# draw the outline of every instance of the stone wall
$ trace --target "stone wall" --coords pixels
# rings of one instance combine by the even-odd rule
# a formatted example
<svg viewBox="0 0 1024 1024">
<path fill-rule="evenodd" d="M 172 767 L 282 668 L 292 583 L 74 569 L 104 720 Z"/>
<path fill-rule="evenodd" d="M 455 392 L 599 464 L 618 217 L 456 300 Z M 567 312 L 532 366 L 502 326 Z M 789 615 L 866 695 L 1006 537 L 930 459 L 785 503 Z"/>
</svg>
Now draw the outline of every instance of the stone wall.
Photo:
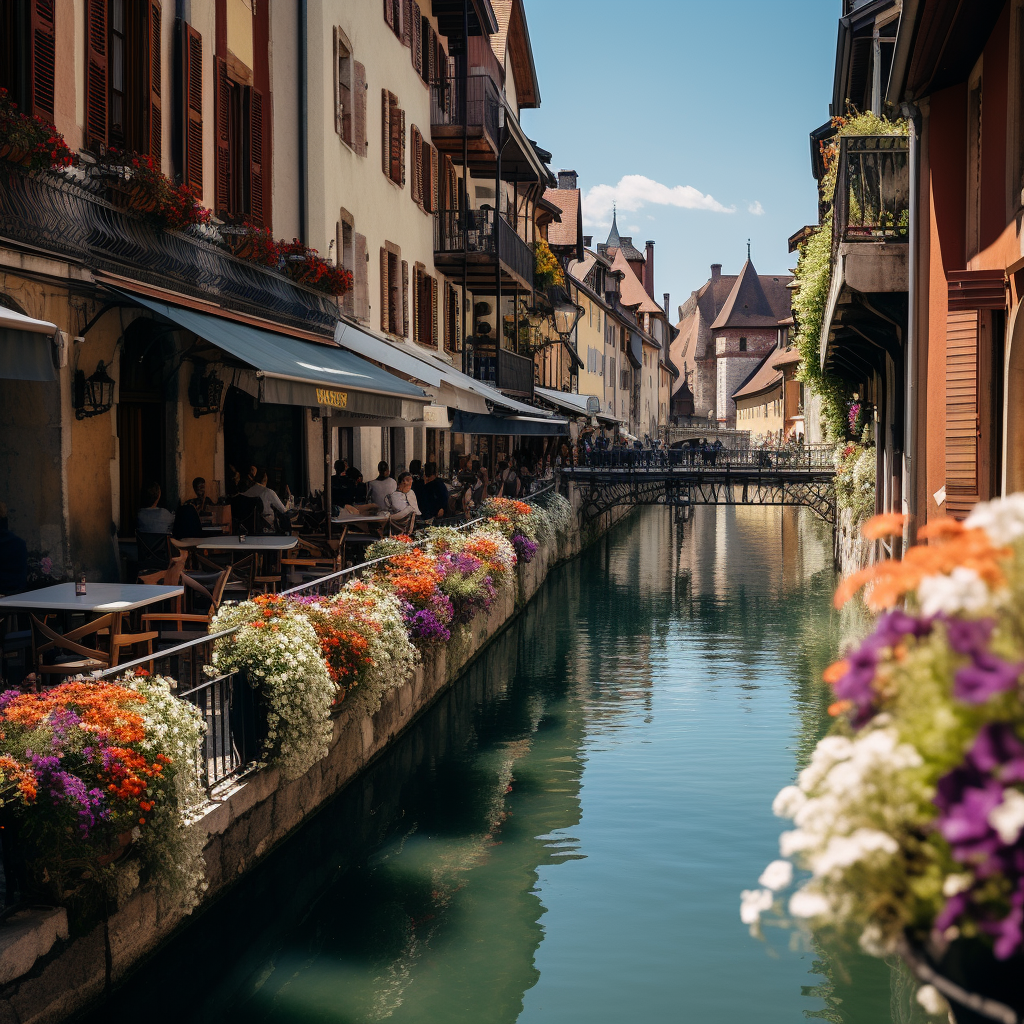
<svg viewBox="0 0 1024 1024">
<path fill-rule="evenodd" d="M 217 798 L 197 824 L 209 837 L 204 853 L 207 869 L 205 904 L 246 873 L 306 819 L 364 769 L 421 715 L 533 598 L 554 566 L 573 557 L 631 511 L 622 507 L 586 523 L 579 532 L 553 545 L 541 546 L 531 564 L 519 567 L 517 590 L 504 592 L 487 613 L 472 622 L 469 643 L 428 652 L 412 678 L 385 695 L 380 710 L 372 716 L 342 707 L 334 718 L 334 732 L 328 755 L 297 780 L 285 781 L 274 767 L 254 772 Z M 31 909 L 0 925 L 0 1024 L 52 1024 L 93 1003 L 150 954 L 181 925 L 185 917 L 177 907 L 167 905 L 156 890 L 146 886 L 89 933 L 69 940 L 64 912 Z"/>
</svg>

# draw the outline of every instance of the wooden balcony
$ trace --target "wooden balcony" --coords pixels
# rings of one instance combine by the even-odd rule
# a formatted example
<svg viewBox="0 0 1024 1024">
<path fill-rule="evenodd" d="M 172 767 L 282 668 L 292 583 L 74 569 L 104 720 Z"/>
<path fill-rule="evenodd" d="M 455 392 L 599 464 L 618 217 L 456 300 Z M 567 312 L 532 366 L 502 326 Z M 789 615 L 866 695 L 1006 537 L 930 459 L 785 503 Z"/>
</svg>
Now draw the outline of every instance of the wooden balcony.
<svg viewBox="0 0 1024 1024">
<path fill-rule="evenodd" d="M 431 140 L 439 151 L 448 154 L 457 165 L 462 163 L 463 137 L 467 139 L 470 173 L 475 176 L 493 176 L 496 168 L 500 133 L 499 116 L 502 100 L 494 83 L 489 74 L 468 75 L 464 96 L 462 81 L 458 75 L 443 76 L 431 85 Z"/>
<path fill-rule="evenodd" d="M 473 377 L 505 392 L 528 398 L 533 398 L 534 376 L 534 362 L 532 358 L 520 355 L 505 348 L 497 347 L 494 338 L 469 338 L 473 357 Z"/>
<path fill-rule="evenodd" d="M 434 251 L 435 265 L 447 276 L 460 281 L 464 263 L 466 268 L 466 287 L 475 294 L 487 295 L 496 293 L 496 268 L 500 271 L 502 290 L 512 291 L 517 288 L 532 291 L 534 280 L 534 254 L 532 249 L 515 231 L 507 221 L 493 210 L 441 210 L 436 218 Z"/>
</svg>

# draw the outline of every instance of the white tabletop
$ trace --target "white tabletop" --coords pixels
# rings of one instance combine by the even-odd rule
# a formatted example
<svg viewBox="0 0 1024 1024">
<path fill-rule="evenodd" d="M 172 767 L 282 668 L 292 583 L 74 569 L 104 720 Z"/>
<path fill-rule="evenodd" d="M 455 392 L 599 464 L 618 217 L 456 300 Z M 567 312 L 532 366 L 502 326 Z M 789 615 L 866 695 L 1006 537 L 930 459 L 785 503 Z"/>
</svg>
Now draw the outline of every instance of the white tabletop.
<svg viewBox="0 0 1024 1024">
<path fill-rule="evenodd" d="M 64 583 L 21 594 L 0 598 L 0 608 L 30 609 L 52 611 L 60 610 L 98 613 L 117 612 L 127 612 L 165 600 L 183 595 L 185 587 L 136 584 L 98 583 L 88 582 L 85 596 L 75 596 L 75 583 Z"/>
<path fill-rule="evenodd" d="M 299 541 L 293 536 L 247 536 L 243 539 L 233 534 L 200 538 L 188 538 L 177 542 L 181 548 L 198 548 L 211 551 L 237 551 L 241 550 L 264 551 L 281 551 L 293 549 Z"/>
<path fill-rule="evenodd" d="M 339 524 L 366 522 L 378 522 L 387 521 L 390 517 L 390 513 L 379 513 L 377 514 L 367 514 L 355 515 L 347 514 L 336 517 L 332 517 L 332 523 Z"/>
</svg>

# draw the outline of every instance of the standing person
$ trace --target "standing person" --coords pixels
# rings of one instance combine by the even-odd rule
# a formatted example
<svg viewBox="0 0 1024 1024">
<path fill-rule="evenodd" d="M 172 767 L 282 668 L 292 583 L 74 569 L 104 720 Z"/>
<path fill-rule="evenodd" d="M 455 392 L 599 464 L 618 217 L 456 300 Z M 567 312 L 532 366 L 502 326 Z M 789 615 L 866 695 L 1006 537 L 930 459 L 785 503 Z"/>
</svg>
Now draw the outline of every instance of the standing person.
<svg viewBox="0 0 1024 1024">
<path fill-rule="evenodd" d="M 388 495 L 397 489 L 396 481 L 390 475 L 388 462 L 382 460 L 378 464 L 378 476 L 367 484 L 368 500 L 382 510 L 387 508 L 386 500 Z"/>
<path fill-rule="evenodd" d="M 391 514 L 391 524 L 402 530 L 411 529 L 415 518 L 422 514 L 415 494 L 412 489 L 413 479 L 412 474 L 407 471 L 400 474 L 395 488 L 386 495 L 387 509 Z"/>
<path fill-rule="evenodd" d="M 520 497 L 522 490 L 522 485 L 513 463 L 503 464 L 500 468 L 498 482 L 500 486 L 499 492 L 499 496 L 512 499 L 516 499 Z"/>
<path fill-rule="evenodd" d="M 474 506 L 479 506 L 485 501 L 489 495 L 489 475 L 486 468 L 481 467 L 478 471 L 472 493 L 472 501 Z"/>
<path fill-rule="evenodd" d="M 275 521 L 274 512 L 285 514 L 286 509 L 276 492 L 267 486 L 268 475 L 266 470 L 256 470 L 256 481 L 244 492 L 244 496 L 258 499 L 262 502 L 263 517 L 270 525 L 274 525 Z"/>
<path fill-rule="evenodd" d="M 428 518 L 440 519 L 448 514 L 449 492 L 443 481 L 438 477 L 436 463 L 430 461 L 425 465 L 422 480 L 413 482 L 413 489 L 416 495 L 417 501 L 423 515 Z"/>
</svg>

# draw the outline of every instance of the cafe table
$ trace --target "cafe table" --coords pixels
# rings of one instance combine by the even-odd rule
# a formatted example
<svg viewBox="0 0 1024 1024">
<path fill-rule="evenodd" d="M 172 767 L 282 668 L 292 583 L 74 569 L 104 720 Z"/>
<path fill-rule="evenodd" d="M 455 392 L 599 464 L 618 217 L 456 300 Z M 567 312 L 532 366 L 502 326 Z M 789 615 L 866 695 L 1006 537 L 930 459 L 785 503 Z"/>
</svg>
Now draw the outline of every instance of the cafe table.
<svg viewBox="0 0 1024 1024">
<path fill-rule="evenodd" d="M 226 553 L 232 563 L 251 554 L 256 554 L 257 572 L 257 580 L 263 577 L 266 570 L 263 566 L 264 555 L 270 555 L 274 560 L 273 566 L 266 577 L 267 581 L 281 570 L 278 561 L 283 552 L 291 550 L 297 546 L 298 538 L 294 536 L 278 535 L 247 535 L 243 537 L 236 535 L 222 535 L 196 538 L 187 538 L 176 542 L 177 546 L 183 549 L 201 551 L 207 554 L 214 552 Z"/>
</svg>

